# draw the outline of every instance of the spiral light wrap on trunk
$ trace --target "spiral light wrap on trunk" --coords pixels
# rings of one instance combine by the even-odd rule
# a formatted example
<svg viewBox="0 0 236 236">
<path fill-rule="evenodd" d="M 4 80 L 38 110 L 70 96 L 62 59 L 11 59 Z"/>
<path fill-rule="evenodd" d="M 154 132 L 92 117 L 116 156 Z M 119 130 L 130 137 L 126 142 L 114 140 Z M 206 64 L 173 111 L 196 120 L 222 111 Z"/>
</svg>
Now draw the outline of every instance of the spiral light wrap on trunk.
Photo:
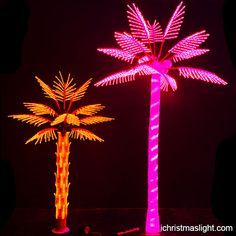
<svg viewBox="0 0 236 236">
<path fill-rule="evenodd" d="M 158 146 L 159 126 L 160 104 L 160 74 L 153 74 L 151 81 L 151 88 L 150 109 L 149 128 L 148 151 L 148 205 L 146 221 L 146 232 L 151 233 L 155 233 L 160 232 L 160 227 L 158 207 Z"/>
</svg>

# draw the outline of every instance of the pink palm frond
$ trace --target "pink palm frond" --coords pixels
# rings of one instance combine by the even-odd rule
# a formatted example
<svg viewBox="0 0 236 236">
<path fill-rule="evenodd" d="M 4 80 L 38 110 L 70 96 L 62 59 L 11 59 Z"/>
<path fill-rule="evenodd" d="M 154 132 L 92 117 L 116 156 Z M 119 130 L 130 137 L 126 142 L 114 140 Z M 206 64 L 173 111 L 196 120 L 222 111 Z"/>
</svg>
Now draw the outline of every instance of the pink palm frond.
<svg viewBox="0 0 236 236">
<path fill-rule="evenodd" d="M 130 28 L 132 33 L 132 36 L 139 39 L 145 43 L 149 43 L 150 41 L 150 35 L 148 27 L 146 22 L 143 16 L 138 7 L 135 6 L 135 4 L 132 4 L 132 7 L 128 5 L 129 10 L 127 10 L 127 15 L 129 23 Z"/>
<path fill-rule="evenodd" d="M 139 64 L 144 63 L 146 63 L 150 61 L 151 60 L 150 56 L 144 56 L 140 58 L 139 57 L 138 62 Z"/>
<path fill-rule="evenodd" d="M 96 83 L 95 82 L 95 86 L 112 85 L 120 83 L 128 82 L 134 80 L 136 74 L 141 75 L 149 75 L 156 74 L 160 73 L 151 67 L 150 66 L 141 64 L 142 65 L 138 65 L 129 70 L 119 72 L 107 77 L 100 81 Z"/>
<path fill-rule="evenodd" d="M 121 33 L 115 32 L 115 38 L 120 47 L 125 51 L 131 54 L 135 55 L 139 53 L 149 53 L 151 52 L 149 48 L 147 47 L 141 42 L 136 39 L 131 35 L 127 33 Z"/>
<path fill-rule="evenodd" d="M 97 49 L 99 52 L 103 52 L 103 53 L 121 60 L 128 62 L 132 64 L 132 62 L 135 57 L 136 56 L 126 51 L 120 49 L 112 48 L 99 48 Z"/>
<path fill-rule="evenodd" d="M 161 90 L 167 92 L 169 87 L 170 86 L 173 91 L 177 90 L 177 85 L 175 79 L 170 76 L 166 74 L 161 74 L 160 80 L 160 84 Z"/>
<path fill-rule="evenodd" d="M 163 39 L 163 34 L 162 29 L 159 23 L 160 22 L 158 22 L 155 20 L 152 26 L 149 22 L 148 20 L 147 24 L 150 36 L 150 43 L 161 42 Z"/>
<path fill-rule="evenodd" d="M 179 71 L 179 75 L 184 77 L 185 78 L 190 78 L 204 81 L 216 84 L 221 84 L 226 85 L 227 83 L 227 82 L 223 80 L 215 74 L 211 72 L 204 70 L 196 68 L 184 67 L 177 67 L 178 71 Z"/>
<path fill-rule="evenodd" d="M 185 38 L 179 42 L 167 52 L 174 53 L 180 53 L 189 50 L 195 49 L 201 45 L 199 44 L 202 44 L 208 38 L 209 34 L 204 30 L 201 31 L 196 33 L 195 33 Z"/>
<path fill-rule="evenodd" d="M 163 89 L 164 91 L 168 91 L 168 86 L 170 86 L 173 91 L 177 90 L 177 85 L 175 79 L 170 76 L 166 74 L 162 74 L 161 79 L 161 86 L 162 86 L 166 87 L 166 85 L 164 86 L 164 84 L 168 84 L 167 85 L 167 89 L 165 89 L 167 90 Z"/>
<path fill-rule="evenodd" d="M 169 39 L 173 39 L 178 37 L 179 31 L 181 27 L 183 20 L 184 16 L 182 15 L 186 12 L 184 11 L 185 5 L 184 7 L 183 2 L 181 2 L 177 7 L 170 20 L 168 23 L 164 33 L 164 40 Z"/>
<path fill-rule="evenodd" d="M 164 77 L 162 74 L 160 82 L 160 86 L 161 90 L 167 92 L 168 90 L 168 82 Z"/>
<path fill-rule="evenodd" d="M 183 60 L 192 58 L 198 56 L 205 54 L 205 53 L 209 52 L 209 49 L 192 49 L 194 50 L 189 50 L 179 53 L 175 54 L 172 59 L 173 59 L 174 62 L 182 61 Z"/>
</svg>

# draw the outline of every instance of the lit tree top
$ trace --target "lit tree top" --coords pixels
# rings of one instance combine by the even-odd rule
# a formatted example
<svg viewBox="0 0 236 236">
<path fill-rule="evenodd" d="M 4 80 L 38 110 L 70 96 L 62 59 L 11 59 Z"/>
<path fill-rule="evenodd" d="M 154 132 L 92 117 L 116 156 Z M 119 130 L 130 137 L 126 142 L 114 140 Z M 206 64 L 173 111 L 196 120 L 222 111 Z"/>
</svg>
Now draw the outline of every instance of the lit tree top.
<svg viewBox="0 0 236 236">
<path fill-rule="evenodd" d="M 128 5 L 128 9 L 127 14 L 131 33 L 122 32 L 122 33 L 115 32 L 114 36 L 119 47 L 120 48 L 100 48 L 97 50 L 106 54 L 134 65 L 130 69 L 118 72 L 107 77 L 96 83 L 95 86 L 116 84 L 134 80 L 136 75 L 149 75 L 160 74 L 161 89 L 167 91 L 169 86 L 175 91 L 177 88 L 176 80 L 170 72 L 178 71 L 179 75 L 188 78 L 206 81 L 207 82 L 226 85 L 227 83 L 215 74 L 211 72 L 202 69 L 183 66 L 174 66 L 172 64 L 185 60 L 202 55 L 208 52 L 210 49 L 200 48 L 200 46 L 208 38 L 209 34 L 204 30 L 196 32 L 185 38 L 180 41 L 167 51 L 166 55 L 162 55 L 163 47 L 166 40 L 174 39 L 178 37 L 183 20 L 185 11 L 184 12 L 185 7 L 182 1 L 177 7 L 169 21 L 164 31 L 162 29 L 159 23 L 155 20 L 152 24 L 144 18 L 138 7 L 134 4 L 131 6 Z M 161 43 L 159 47 L 157 47 L 157 43 Z"/>
<path fill-rule="evenodd" d="M 105 122 L 113 120 L 113 118 L 106 117 L 97 115 L 97 113 L 106 107 L 99 104 L 94 104 L 83 106 L 72 110 L 72 103 L 77 101 L 83 98 L 90 83 L 91 79 L 84 83 L 81 87 L 77 88 L 69 73 L 67 80 L 65 82 L 60 71 L 59 76 L 55 76 L 56 80 L 54 81 L 53 88 L 50 87 L 36 76 L 36 79 L 40 85 L 44 93 L 45 97 L 49 98 L 55 101 L 56 105 L 55 109 L 54 109 L 47 105 L 39 103 L 33 103 L 25 102 L 24 105 L 33 114 L 26 114 L 10 115 L 10 117 L 35 126 L 40 126 L 47 125 L 48 127 L 43 128 L 32 137 L 26 141 L 26 144 L 35 140 L 35 144 L 52 140 L 57 139 L 56 131 L 59 131 L 64 134 L 69 131 L 69 136 L 74 139 L 86 140 L 85 139 L 96 141 L 104 141 L 104 140 L 82 126 L 85 126 Z"/>
</svg>

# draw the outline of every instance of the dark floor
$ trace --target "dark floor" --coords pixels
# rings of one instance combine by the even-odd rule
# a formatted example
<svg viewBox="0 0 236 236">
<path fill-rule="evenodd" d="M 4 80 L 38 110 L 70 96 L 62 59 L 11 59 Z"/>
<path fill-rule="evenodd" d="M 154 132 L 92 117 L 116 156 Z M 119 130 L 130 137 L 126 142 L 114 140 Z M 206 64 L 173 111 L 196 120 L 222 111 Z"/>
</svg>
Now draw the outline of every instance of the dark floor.
<svg viewBox="0 0 236 236">
<path fill-rule="evenodd" d="M 125 234 L 126 235 L 144 235 L 145 221 L 145 209 L 77 209 L 69 211 L 68 220 L 67 220 L 70 231 L 66 236 L 74 236 L 78 235 L 78 229 L 79 225 L 86 223 L 91 225 L 93 231 L 102 233 L 102 236 L 110 236 L 115 235 L 119 232 L 139 227 L 141 231 Z M 14 213 L 3 229 L 1 236 L 45 236 L 52 235 L 51 230 L 54 224 L 54 210 L 44 209 L 15 209 Z M 163 225 L 169 224 L 170 225 L 200 225 L 198 224 L 207 225 L 221 225 L 212 215 L 211 211 L 208 209 L 160 209 L 161 223 Z M 179 236 L 184 235 L 212 235 L 221 236 L 224 234 L 217 232 L 212 233 L 182 232 L 170 232 L 168 233 L 161 233 L 161 235 Z"/>
</svg>

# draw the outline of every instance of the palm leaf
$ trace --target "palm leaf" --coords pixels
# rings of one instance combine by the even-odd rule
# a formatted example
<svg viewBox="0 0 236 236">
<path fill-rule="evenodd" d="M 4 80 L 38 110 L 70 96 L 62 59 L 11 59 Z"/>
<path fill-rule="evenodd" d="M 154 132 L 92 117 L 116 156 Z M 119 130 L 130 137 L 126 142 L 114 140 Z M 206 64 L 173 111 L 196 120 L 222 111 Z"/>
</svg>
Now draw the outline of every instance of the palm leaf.
<svg viewBox="0 0 236 236">
<path fill-rule="evenodd" d="M 168 90 L 168 82 L 163 75 L 161 75 L 160 82 L 160 86 L 161 90 L 167 92 Z"/>
<path fill-rule="evenodd" d="M 150 75 L 160 73 L 153 68 L 149 66 L 144 64 L 139 64 L 141 65 L 138 65 L 129 70 L 119 72 L 107 77 L 96 83 L 95 82 L 95 86 L 111 85 L 115 84 L 122 83 L 134 80 L 136 74 L 141 75 Z"/>
<path fill-rule="evenodd" d="M 35 77 L 36 79 L 40 85 L 46 96 L 47 97 L 53 99 L 56 103 L 59 109 L 59 106 L 60 108 L 58 101 L 57 96 L 53 90 L 46 84 L 40 79 L 36 76 Z"/>
<path fill-rule="evenodd" d="M 80 121 L 78 117 L 76 115 L 72 114 L 71 114 L 66 113 L 62 114 L 55 119 L 55 120 L 51 122 L 51 126 L 54 126 L 63 122 L 67 123 L 68 124 L 79 126 L 80 125 Z"/>
<path fill-rule="evenodd" d="M 221 84 L 226 85 L 227 83 L 227 82 L 223 80 L 215 74 L 211 72 L 196 68 L 184 67 L 177 67 L 177 68 L 179 72 L 180 76 L 182 76 L 185 78 L 190 78 L 194 79 L 201 80 L 212 83 L 217 84 Z"/>
<path fill-rule="evenodd" d="M 107 117 L 99 116 L 90 116 L 92 117 L 88 117 L 80 119 L 80 123 L 84 125 L 89 125 L 98 123 L 107 122 L 115 119 Z"/>
<path fill-rule="evenodd" d="M 148 29 L 150 33 L 150 43 L 161 42 L 163 39 L 163 34 L 162 29 L 159 23 L 160 22 L 158 22 L 155 20 L 152 26 L 149 22 L 149 20 L 147 23 Z"/>
<path fill-rule="evenodd" d="M 130 54 L 130 53 L 120 49 L 112 48 L 98 48 L 100 49 L 96 49 L 100 52 L 102 52 L 110 56 L 112 56 L 116 58 L 127 62 L 132 63 L 132 62 L 135 57 L 134 55 Z"/>
<path fill-rule="evenodd" d="M 17 120 L 31 124 L 32 124 L 39 127 L 40 126 L 46 123 L 51 123 L 51 120 L 48 119 L 37 115 L 24 114 L 20 114 L 18 115 L 10 115 L 7 117 L 12 117 L 13 119 L 17 119 Z"/>
<path fill-rule="evenodd" d="M 179 42 L 167 52 L 174 53 L 180 53 L 188 50 L 192 50 L 197 48 L 198 47 L 208 38 L 209 34 L 204 30 L 197 32 L 185 38 Z"/>
<path fill-rule="evenodd" d="M 189 50 L 179 53 L 175 54 L 172 59 L 173 59 L 174 62 L 182 61 L 183 60 L 192 58 L 198 56 L 205 54 L 205 53 L 209 52 L 209 49 L 192 49 L 194 50 Z"/>
<path fill-rule="evenodd" d="M 173 91 L 177 90 L 177 85 L 175 79 L 170 76 L 166 74 L 164 74 L 162 78 L 161 76 L 161 78 L 166 80 L 168 84 L 171 88 Z"/>
<path fill-rule="evenodd" d="M 185 6 L 183 6 L 183 2 L 181 2 L 177 7 L 170 20 L 168 23 L 163 36 L 165 40 L 168 39 L 172 39 L 178 37 L 179 31 L 183 21 L 184 16 L 182 15 L 185 13 L 184 10 Z"/>
<path fill-rule="evenodd" d="M 80 100 L 85 94 L 88 87 L 91 82 L 92 79 L 90 79 L 87 81 L 72 94 L 69 107 L 70 109 L 71 104 L 75 101 Z"/>
<path fill-rule="evenodd" d="M 175 79 L 170 76 L 166 74 L 162 74 L 161 77 L 161 89 L 165 91 L 169 91 L 168 90 L 169 85 L 173 91 L 177 90 L 177 85 Z"/>
<path fill-rule="evenodd" d="M 67 118 L 66 119 L 66 123 L 69 124 L 77 126 L 80 126 L 80 120 L 79 119 L 76 115 L 72 114 L 68 114 Z"/>
<path fill-rule="evenodd" d="M 82 115 L 93 115 L 102 110 L 106 107 L 104 106 L 103 106 L 100 104 L 94 104 L 90 105 L 87 105 L 79 108 L 73 111 L 72 114 L 79 115 L 79 114 Z"/>
<path fill-rule="evenodd" d="M 127 33 L 121 33 L 115 32 L 115 38 L 119 46 L 125 51 L 133 55 L 135 55 L 139 53 L 149 53 L 151 52 L 149 48 L 147 47 L 141 42 L 136 39 L 131 35 Z"/>
<path fill-rule="evenodd" d="M 57 95 L 58 100 L 64 103 L 65 105 L 65 102 L 71 99 L 74 92 L 76 88 L 75 89 L 75 84 L 72 84 L 73 80 L 73 78 L 70 78 L 70 74 L 68 74 L 68 77 L 66 82 L 65 83 L 62 75 L 60 71 L 59 72 L 60 77 L 56 76 L 57 81 L 54 81 L 54 86 L 53 84 L 55 94 Z"/>
<path fill-rule="evenodd" d="M 140 64 L 145 63 L 151 61 L 151 58 L 148 56 L 144 56 L 142 57 L 139 59 L 138 60 L 139 65 Z"/>
<path fill-rule="evenodd" d="M 52 108 L 48 106 L 43 104 L 33 103 L 25 103 L 27 102 L 23 103 L 25 107 L 26 107 L 32 112 L 36 115 L 49 115 L 56 116 L 58 115 Z"/>
<path fill-rule="evenodd" d="M 135 4 L 132 4 L 132 7 L 128 5 L 129 10 L 127 11 L 129 24 L 133 37 L 141 39 L 144 43 L 146 43 L 150 42 L 150 35 L 148 27 L 146 22 L 143 16 L 138 7 L 135 6 Z"/>
<path fill-rule="evenodd" d="M 72 128 L 71 130 L 70 137 L 76 139 L 85 140 L 87 139 L 91 141 L 98 141 L 102 142 L 105 141 L 90 131 L 87 130 L 82 128 Z"/>
<path fill-rule="evenodd" d="M 39 142 L 40 145 L 42 141 L 46 141 L 44 142 L 50 141 L 56 139 L 57 139 L 57 137 L 55 133 L 56 128 L 46 128 L 48 129 L 44 129 L 35 134 L 34 136 L 27 140 L 25 144 L 29 144 L 28 143 L 33 141 L 36 140 L 35 144 L 37 144 Z"/>
</svg>

